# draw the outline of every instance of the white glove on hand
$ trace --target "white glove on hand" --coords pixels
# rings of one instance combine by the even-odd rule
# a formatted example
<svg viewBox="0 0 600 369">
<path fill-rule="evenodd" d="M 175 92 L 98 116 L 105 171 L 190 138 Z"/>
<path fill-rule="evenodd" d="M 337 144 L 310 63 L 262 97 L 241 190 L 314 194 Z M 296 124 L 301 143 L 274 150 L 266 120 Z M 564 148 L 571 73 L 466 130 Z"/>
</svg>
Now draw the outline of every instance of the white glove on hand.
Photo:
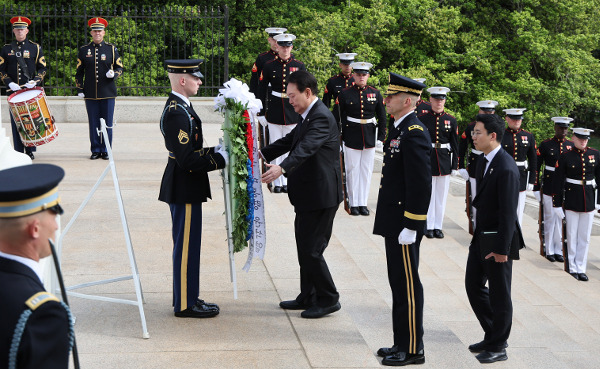
<svg viewBox="0 0 600 369">
<path fill-rule="evenodd" d="M 534 185 L 530 183 L 528 183 L 526 189 L 526 191 L 532 191 L 534 187 Z"/>
<path fill-rule="evenodd" d="M 377 140 L 376 143 L 376 148 L 378 151 L 382 151 L 383 149 L 383 142 L 379 140 Z"/>
<path fill-rule="evenodd" d="M 260 124 L 264 127 L 266 127 L 268 122 L 267 121 L 265 116 L 258 116 L 258 120 Z"/>
<path fill-rule="evenodd" d="M 85 97 L 84 93 L 78 93 L 78 97 L 83 98 Z"/>
<path fill-rule="evenodd" d="M 600 204 L 595 204 L 595 208 L 596 210 L 600 210 Z"/>
<path fill-rule="evenodd" d="M 465 181 L 468 181 L 470 177 L 468 171 L 465 169 L 463 168 L 458 170 L 459 173 Z"/>
<path fill-rule="evenodd" d="M 220 143 L 218 144 L 214 147 L 214 152 L 217 152 L 221 150 L 222 146 L 222 144 Z"/>
<path fill-rule="evenodd" d="M 32 88 L 36 86 L 36 82 L 33 80 L 31 80 L 29 81 L 25 84 L 26 89 L 27 88 Z"/>
<path fill-rule="evenodd" d="M 219 154 L 224 158 L 226 165 L 229 163 L 229 156 L 225 148 L 223 147 L 222 147 L 216 152 Z"/>
<path fill-rule="evenodd" d="M 17 91 L 21 89 L 19 85 L 13 82 L 10 82 L 8 86 L 12 91 Z"/>
<path fill-rule="evenodd" d="M 106 77 L 109 78 L 114 78 L 115 73 L 114 72 L 112 69 L 108 71 L 107 70 Z"/>
<path fill-rule="evenodd" d="M 454 169 L 451 172 L 451 176 L 459 176 L 460 174 L 458 170 Z"/>
<path fill-rule="evenodd" d="M 540 191 L 533 191 L 533 194 L 537 201 L 540 202 L 541 200 L 541 198 Z"/>
<path fill-rule="evenodd" d="M 563 209 L 560 207 L 553 207 L 553 211 L 555 215 L 561 219 L 564 219 L 565 217 L 565 215 Z"/>
<path fill-rule="evenodd" d="M 412 230 L 405 228 L 400 232 L 398 239 L 399 244 L 402 245 L 408 244 L 412 244 L 416 242 L 416 234 L 417 234 L 415 230 Z"/>
</svg>

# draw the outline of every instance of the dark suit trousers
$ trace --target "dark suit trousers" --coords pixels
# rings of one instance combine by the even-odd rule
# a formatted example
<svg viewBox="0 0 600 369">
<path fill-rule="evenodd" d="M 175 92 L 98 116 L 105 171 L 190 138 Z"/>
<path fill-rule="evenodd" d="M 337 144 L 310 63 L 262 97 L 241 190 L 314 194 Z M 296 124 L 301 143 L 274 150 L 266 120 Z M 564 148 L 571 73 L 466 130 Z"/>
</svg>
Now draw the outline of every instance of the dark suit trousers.
<svg viewBox="0 0 600 369">
<path fill-rule="evenodd" d="M 90 148 L 92 153 L 96 152 L 103 153 L 107 152 L 106 145 L 102 133 L 98 134 L 98 132 L 101 128 L 100 118 L 104 119 L 107 127 L 107 131 L 109 139 L 109 143 L 112 148 L 112 137 L 113 119 L 115 103 L 115 98 L 108 98 L 106 99 L 100 99 L 96 100 L 88 99 L 85 100 L 86 108 L 88 116 L 89 128 L 89 134 L 91 146 Z"/>
<path fill-rule="evenodd" d="M 470 246 L 465 275 L 465 286 L 470 304 L 485 333 L 484 338 L 487 350 L 497 352 L 505 347 L 511 330 L 513 310 L 511 296 L 512 260 L 500 264 L 491 259 L 481 261 L 479 243 L 475 239 Z M 489 288 L 485 286 L 488 281 Z"/>
<path fill-rule="evenodd" d="M 393 302 L 392 311 L 394 339 L 394 345 L 399 346 L 400 351 L 415 354 L 424 348 L 423 341 L 423 307 L 424 303 L 423 290 L 418 271 L 419 259 L 419 249 L 422 235 L 417 235 L 416 243 L 409 245 L 400 245 L 396 237 L 385 237 L 385 242 L 389 283 L 392 291 Z"/>
<path fill-rule="evenodd" d="M 295 223 L 295 233 L 300 271 L 300 283 L 301 293 L 296 297 L 297 302 L 307 305 L 317 305 L 323 307 L 331 306 L 338 302 L 339 296 L 325 260 L 323 254 L 329 242 L 332 232 L 333 221 L 339 205 L 333 207 L 312 211 L 296 212 Z"/>
</svg>

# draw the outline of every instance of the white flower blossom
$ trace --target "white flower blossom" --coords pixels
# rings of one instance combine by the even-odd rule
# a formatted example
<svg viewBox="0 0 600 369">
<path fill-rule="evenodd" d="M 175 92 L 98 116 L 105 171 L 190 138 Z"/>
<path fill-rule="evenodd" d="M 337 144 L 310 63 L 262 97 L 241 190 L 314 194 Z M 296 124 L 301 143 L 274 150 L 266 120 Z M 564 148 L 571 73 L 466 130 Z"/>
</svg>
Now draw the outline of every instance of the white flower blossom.
<svg viewBox="0 0 600 369">
<path fill-rule="evenodd" d="M 226 87 L 219 90 L 219 95 L 214 100 L 216 110 L 223 112 L 226 106 L 226 99 L 233 99 L 234 101 L 246 106 L 248 111 L 255 114 L 259 112 L 262 108 L 262 102 L 254 96 L 254 94 L 249 91 L 249 87 L 244 83 L 234 78 L 223 84 Z"/>
</svg>

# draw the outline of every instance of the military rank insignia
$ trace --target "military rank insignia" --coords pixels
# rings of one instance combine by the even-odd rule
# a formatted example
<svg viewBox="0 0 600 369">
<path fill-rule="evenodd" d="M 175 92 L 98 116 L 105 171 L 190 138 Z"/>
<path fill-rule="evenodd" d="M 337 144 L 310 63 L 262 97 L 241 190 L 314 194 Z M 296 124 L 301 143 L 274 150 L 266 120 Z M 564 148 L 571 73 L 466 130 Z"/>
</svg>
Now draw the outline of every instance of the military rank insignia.
<svg viewBox="0 0 600 369">
<path fill-rule="evenodd" d="M 178 136 L 178 137 L 180 144 L 184 144 L 184 145 L 188 143 L 189 141 L 189 137 L 187 133 L 180 129 Z"/>
<path fill-rule="evenodd" d="M 461 137 L 462 139 L 466 139 L 466 131 L 462 133 Z"/>
<path fill-rule="evenodd" d="M 423 128 L 421 126 L 417 125 L 413 125 L 409 127 L 408 130 L 411 131 L 415 129 L 417 129 L 423 131 Z"/>
<path fill-rule="evenodd" d="M 254 64 L 252 68 L 252 72 L 255 73 L 257 72 L 257 67 L 255 63 Z"/>
</svg>

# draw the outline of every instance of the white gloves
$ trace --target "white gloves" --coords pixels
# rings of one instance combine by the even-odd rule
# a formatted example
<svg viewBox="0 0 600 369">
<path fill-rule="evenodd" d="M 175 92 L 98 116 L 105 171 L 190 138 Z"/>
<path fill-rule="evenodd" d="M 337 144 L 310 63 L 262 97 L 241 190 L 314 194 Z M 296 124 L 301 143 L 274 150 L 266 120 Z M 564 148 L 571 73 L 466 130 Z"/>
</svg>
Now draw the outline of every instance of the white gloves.
<svg viewBox="0 0 600 369">
<path fill-rule="evenodd" d="M 379 140 L 377 140 L 376 143 L 376 150 L 381 151 L 383 150 L 383 142 Z"/>
<path fill-rule="evenodd" d="M 264 127 L 266 127 L 268 122 L 267 121 L 265 116 L 258 116 L 258 120 L 260 124 Z"/>
<path fill-rule="evenodd" d="M 532 191 L 534 187 L 534 185 L 530 183 L 528 183 L 526 189 L 526 191 Z"/>
<path fill-rule="evenodd" d="M 400 232 L 398 239 L 399 244 L 402 245 L 408 244 L 412 244 L 416 242 L 416 234 L 417 234 L 415 230 L 412 230 L 405 228 Z"/>
<path fill-rule="evenodd" d="M 458 170 L 454 169 L 451 171 L 451 175 L 454 176 L 459 176 L 460 174 Z"/>
<path fill-rule="evenodd" d="M 565 217 L 565 215 L 563 209 L 560 207 L 553 207 L 553 211 L 555 215 L 561 219 L 564 219 Z"/>
<path fill-rule="evenodd" d="M 107 70 L 106 77 L 109 78 L 114 78 L 115 73 L 114 72 L 112 69 L 108 71 Z"/>
<path fill-rule="evenodd" d="M 540 202 L 541 200 L 541 198 L 540 191 L 533 191 L 533 194 L 537 201 Z"/>
<path fill-rule="evenodd" d="M 600 210 L 600 204 L 595 204 L 595 208 L 596 210 Z"/>
<path fill-rule="evenodd" d="M 229 163 L 229 156 L 227 152 L 225 147 L 220 147 L 218 151 L 216 152 L 219 154 L 224 158 L 226 165 Z"/>
<path fill-rule="evenodd" d="M 221 143 L 217 144 L 214 148 L 214 152 L 216 152 L 220 151 L 221 147 L 222 149 L 222 144 Z"/>
<path fill-rule="evenodd" d="M 465 169 L 463 168 L 458 170 L 459 173 L 465 181 L 468 181 L 470 177 L 468 171 Z"/>
<path fill-rule="evenodd" d="M 78 97 L 83 98 L 85 97 L 84 93 L 78 93 Z"/>
<path fill-rule="evenodd" d="M 33 80 L 31 80 L 27 82 L 24 86 L 27 88 L 32 88 L 36 86 L 36 82 Z"/>
<path fill-rule="evenodd" d="M 8 86 L 12 91 L 17 91 L 21 89 L 19 85 L 13 82 L 10 82 Z"/>
</svg>

